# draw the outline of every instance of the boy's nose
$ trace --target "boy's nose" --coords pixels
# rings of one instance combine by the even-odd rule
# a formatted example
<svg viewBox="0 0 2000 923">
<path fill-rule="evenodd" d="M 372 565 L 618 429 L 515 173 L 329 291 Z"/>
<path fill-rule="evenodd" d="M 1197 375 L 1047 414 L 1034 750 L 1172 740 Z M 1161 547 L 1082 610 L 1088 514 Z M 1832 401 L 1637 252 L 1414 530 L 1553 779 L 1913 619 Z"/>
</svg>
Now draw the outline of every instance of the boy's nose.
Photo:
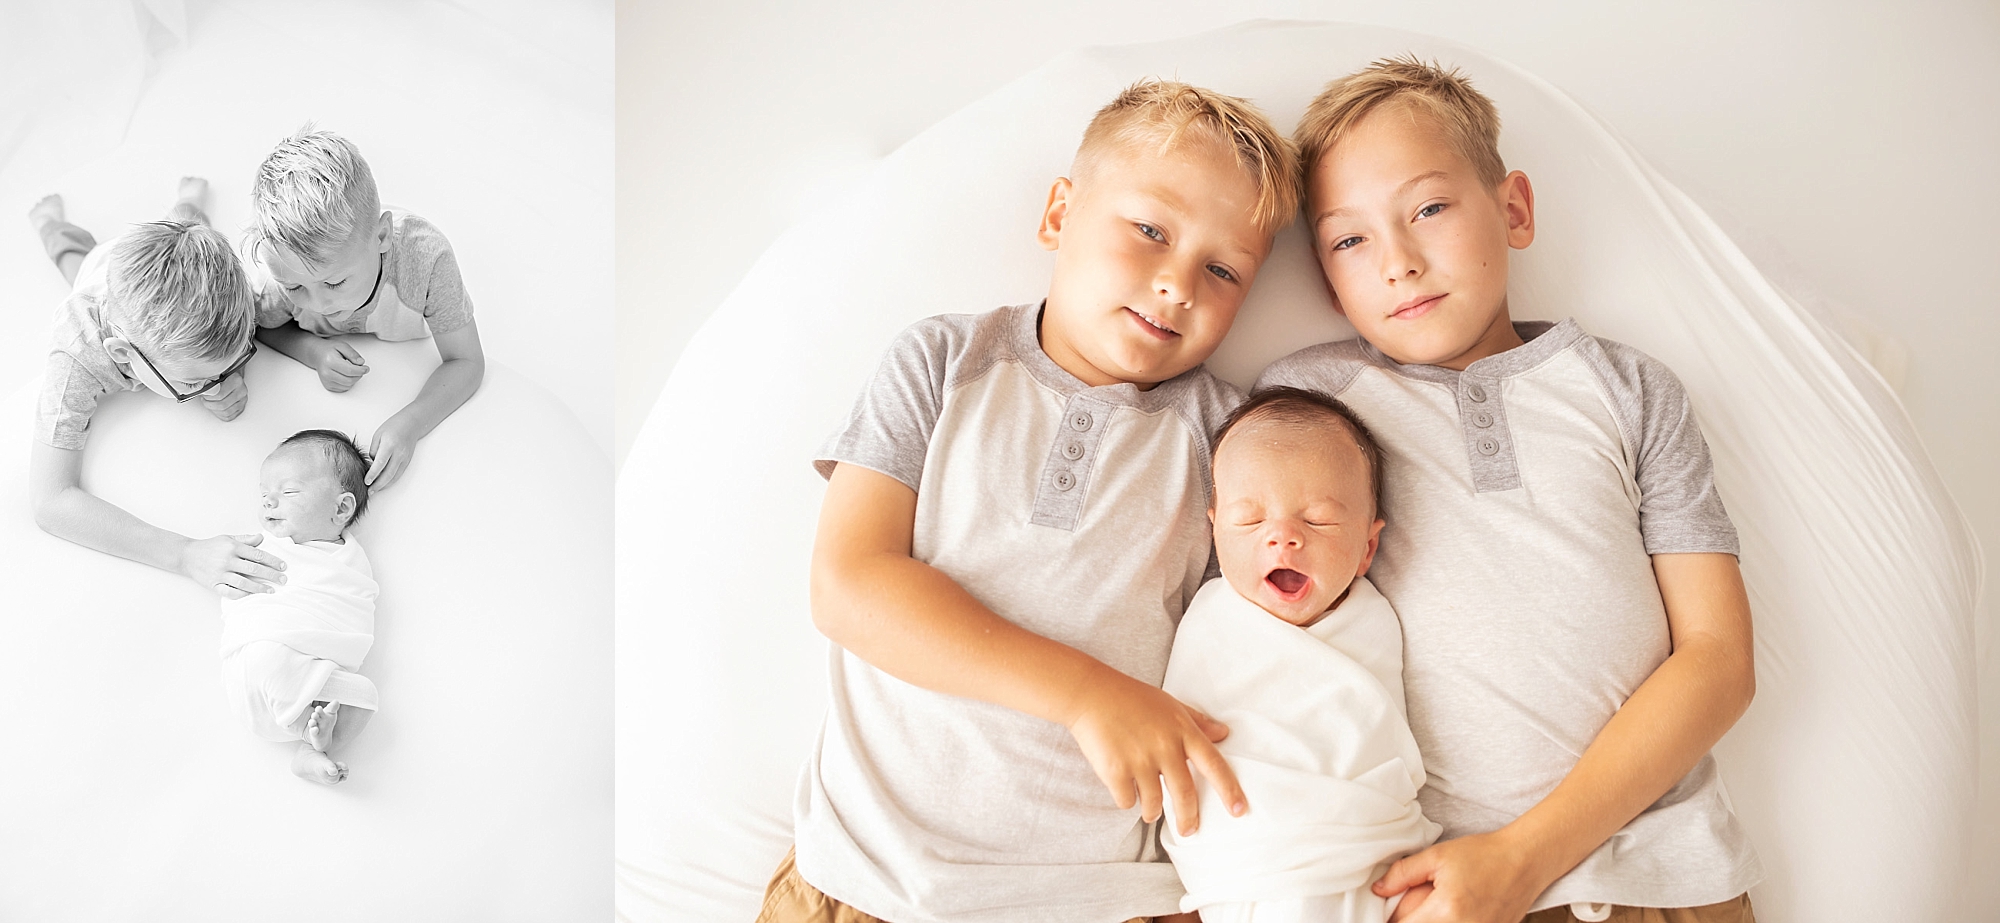
<svg viewBox="0 0 2000 923">
<path fill-rule="evenodd" d="M 1158 295 L 1170 304 L 1185 305 L 1190 302 L 1190 269 L 1176 261 L 1168 261 L 1162 264 L 1154 279 L 1154 287 Z"/>
<path fill-rule="evenodd" d="M 1384 236 L 1382 251 L 1384 263 L 1383 270 L 1385 280 L 1391 284 L 1416 278 L 1422 275 L 1426 267 L 1421 255 L 1403 233 L 1393 232 Z"/>
</svg>

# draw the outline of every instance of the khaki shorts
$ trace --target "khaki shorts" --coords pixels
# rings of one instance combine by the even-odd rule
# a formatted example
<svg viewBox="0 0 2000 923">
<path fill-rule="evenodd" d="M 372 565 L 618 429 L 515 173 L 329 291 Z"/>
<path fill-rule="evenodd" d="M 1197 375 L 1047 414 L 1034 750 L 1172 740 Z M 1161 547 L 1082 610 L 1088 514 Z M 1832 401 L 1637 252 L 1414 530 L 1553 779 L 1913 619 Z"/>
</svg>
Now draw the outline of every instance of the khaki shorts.
<svg viewBox="0 0 2000 923">
<path fill-rule="evenodd" d="M 1714 904 L 1688 908 L 1662 908 L 1613 906 L 1605 923 L 1754 923 L 1754 917 L 1748 893 L 1733 899 Z M 1530 913 L 1522 923 L 1571 923 L 1577 919 L 1568 906 L 1559 906 Z"/>
<path fill-rule="evenodd" d="M 796 870 L 795 850 L 789 850 L 768 885 L 763 904 L 754 923 L 886 923 L 878 918 L 859 911 L 827 896 L 802 878 Z M 1148 918 L 1135 918 L 1127 923 L 1148 923 Z"/>
</svg>

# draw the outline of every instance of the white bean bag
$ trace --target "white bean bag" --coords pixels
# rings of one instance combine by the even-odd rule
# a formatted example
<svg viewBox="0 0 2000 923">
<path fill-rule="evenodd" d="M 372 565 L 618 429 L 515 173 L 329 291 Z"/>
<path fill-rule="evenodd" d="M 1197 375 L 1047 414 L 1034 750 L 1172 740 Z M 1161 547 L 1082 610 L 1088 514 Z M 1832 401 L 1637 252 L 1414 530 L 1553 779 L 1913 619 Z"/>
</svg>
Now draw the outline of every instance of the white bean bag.
<svg viewBox="0 0 2000 923">
<path fill-rule="evenodd" d="M 401 480 L 375 498 L 359 527 L 381 587 L 376 642 L 362 669 L 379 687 L 382 708 L 346 755 L 352 776 L 332 789 L 293 778 L 287 767 L 294 745 L 262 741 L 232 718 L 219 674 L 217 598 L 182 577 L 75 546 L 39 531 L 31 520 L 25 481 L 34 383 L 6 399 L 0 466 L 0 561 L 6 576 L 6 669 L 0 671 L 0 918 L 37 921 L 600 920 L 610 909 L 603 873 L 610 859 L 609 462 L 560 400 L 497 361 L 489 363 L 481 391 L 423 441 Z M 248 410 L 231 424 L 145 392 L 114 395 L 99 410 L 85 457 L 84 486 L 150 522 L 192 536 L 257 531 L 259 463 L 282 438 L 305 427 L 345 430 L 361 440 L 412 396 L 439 360 L 430 341 L 391 343 L 358 337 L 372 371 L 348 394 L 325 393 L 312 371 L 266 348 L 250 364 Z"/>
<path fill-rule="evenodd" d="M 1769 874 L 1752 896 L 1764 922 L 1941 918 L 1960 880 L 1975 786 L 1973 607 L 1980 577 L 1972 539 L 1891 392 L 1842 340 L 1764 277 L 1711 221 L 1608 129 L 1555 88 L 1472 49 L 1414 33 L 1342 24 L 1253 23 L 1175 41 L 1095 50 L 1060 58 L 937 124 L 891 156 L 862 189 L 784 234 L 689 345 L 630 455 L 618 488 L 618 911 L 625 920 L 748 920 L 789 841 L 792 788 L 824 712 L 827 645 L 808 621 L 807 562 L 822 485 L 807 460 L 840 419 L 896 330 L 920 317 L 1035 300 L 1045 292 L 1050 259 L 1032 239 L 1040 207 L 1094 110 L 1134 78 L 1164 75 L 1254 99 L 1286 130 L 1325 82 L 1379 57 L 1414 52 L 1462 67 L 1501 108 L 1504 158 L 1536 183 L 1539 238 L 1512 259 L 1516 319 L 1576 317 L 1588 331 L 1635 345 L 1672 366 L 1686 385 L 1714 453 L 1719 488 L 1738 527 L 1757 629 L 1758 699 L 1717 750 L 1723 776 Z M 1271 359 L 1352 332 L 1332 311 L 1301 226 L 1285 231 L 1211 369 L 1244 385 Z"/>
</svg>

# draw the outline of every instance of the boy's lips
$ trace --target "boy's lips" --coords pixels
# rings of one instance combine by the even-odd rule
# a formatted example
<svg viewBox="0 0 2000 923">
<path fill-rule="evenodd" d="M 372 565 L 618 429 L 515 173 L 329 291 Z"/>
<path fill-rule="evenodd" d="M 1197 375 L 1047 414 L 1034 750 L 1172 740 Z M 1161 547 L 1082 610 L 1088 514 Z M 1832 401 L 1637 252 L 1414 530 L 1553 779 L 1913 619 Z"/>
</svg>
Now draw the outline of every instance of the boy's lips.
<svg viewBox="0 0 2000 923">
<path fill-rule="evenodd" d="M 1447 293 L 1420 296 L 1401 303 L 1392 312 L 1390 317 L 1394 319 L 1407 320 L 1418 318 L 1429 312 Z"/>
<path fill-rule="evenodd" d="M 1158 318 L 1138 311 L 1129 307 L 1124 308 L 1137 318 L 1145 331 L 1161 339 L 1171 339 L 1180 335 L 1176 330 Z"/>
</svg>

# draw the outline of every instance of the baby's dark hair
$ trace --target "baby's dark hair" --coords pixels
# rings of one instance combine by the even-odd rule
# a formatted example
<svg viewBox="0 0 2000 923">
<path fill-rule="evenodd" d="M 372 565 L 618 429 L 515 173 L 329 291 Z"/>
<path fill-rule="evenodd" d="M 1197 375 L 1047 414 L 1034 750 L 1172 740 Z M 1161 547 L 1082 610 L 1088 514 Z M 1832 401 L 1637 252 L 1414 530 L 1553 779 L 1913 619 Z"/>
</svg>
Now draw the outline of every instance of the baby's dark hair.
<svg viewBox="0 0 2000 923">
<path fill-rule="evenodd" d="M 1219 448 L 1225 436 L 1236 426 L 1247 421 L 1265 421 L 1294 426 L 1320 425 L 1336 420 L 1346 428 L 1366 461 L 1375 518 L 1381 518 L 1383 479 L 1383 455 L 1376 439 L 1349 407 L 1337 399 L 1318 392 L 1293 387 L 1274 386 L 1259 389 L 1233 410 L 1214 435 L 1211 447 Z"/>
<path fill-rule="evenodd" d="M 313 429 L 298 432 L 282 441 L 279 447 L 302 446 L 317 453 L 332 468 L 341 487 L 355 497 L 355 507 L 346 525 L 351 526 L 359 520 L 366 511 L 368 502 L 368 487 L 365 477 L 372 461 L 351 437 L 336 431 L 321 429 Z"/>
</svg>

